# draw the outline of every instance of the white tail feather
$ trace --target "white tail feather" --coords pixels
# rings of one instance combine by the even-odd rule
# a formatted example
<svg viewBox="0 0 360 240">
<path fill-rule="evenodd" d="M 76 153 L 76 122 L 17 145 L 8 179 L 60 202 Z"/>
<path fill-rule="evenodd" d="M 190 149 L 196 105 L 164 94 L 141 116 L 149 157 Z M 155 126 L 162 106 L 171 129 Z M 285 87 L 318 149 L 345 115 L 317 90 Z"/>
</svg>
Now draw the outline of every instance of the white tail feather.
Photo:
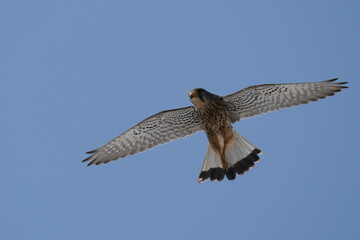
<svg viewBox="0 0 360 240">
<path fill-rule="evenodd" d="M 253 145 L 249 142 L 247 140 L 234 130 L 234 135 L 235 141 L 233 145 L 225 152 L 226 159 L 231 167 L 232 166 L 237 162 L 242 159 L 247 157 L 253 150 L 258 149 L 257 147 Z M 260 154 L 262 153 L 261 151 Z"/>
</svg>

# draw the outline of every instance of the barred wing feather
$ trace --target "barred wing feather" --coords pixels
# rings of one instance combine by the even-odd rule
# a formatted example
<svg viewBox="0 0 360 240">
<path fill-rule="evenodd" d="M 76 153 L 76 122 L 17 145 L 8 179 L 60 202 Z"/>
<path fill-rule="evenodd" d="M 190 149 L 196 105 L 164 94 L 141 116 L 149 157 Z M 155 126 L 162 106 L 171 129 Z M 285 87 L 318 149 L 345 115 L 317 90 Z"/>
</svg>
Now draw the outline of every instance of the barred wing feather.
<svg viewBox="0 0 360 240">
<path fill-rule="evenodd" d="M 105 163 L 150 149 L 157 145 L 166 143 L 179 138 L 193 134 L 198 131 L 202 130 L 198 116 L 193 106 L 160 112 L 144 120 L 106 144 L 92 151 L 86 152 L 91 155 L 82 162 L 90 161 L 88 165 Z"/>
<path fill-rule="evenodd" d="M 281 84 L 269 84 L 252 86 L 239 91 L 224 97 L 225 102 L 230 112 L 232 122 L 240 121 L 240 119 L 252 117 L 283 108 L 287 108 L 298 105 L 308 103 L 311 101 L 316 101 L 327 96 L 331 96 L 348 86 L 341 86 L 348 82 L 335 82 L 337 78 L 320 82 L 299 83 Z"/>
</svg>

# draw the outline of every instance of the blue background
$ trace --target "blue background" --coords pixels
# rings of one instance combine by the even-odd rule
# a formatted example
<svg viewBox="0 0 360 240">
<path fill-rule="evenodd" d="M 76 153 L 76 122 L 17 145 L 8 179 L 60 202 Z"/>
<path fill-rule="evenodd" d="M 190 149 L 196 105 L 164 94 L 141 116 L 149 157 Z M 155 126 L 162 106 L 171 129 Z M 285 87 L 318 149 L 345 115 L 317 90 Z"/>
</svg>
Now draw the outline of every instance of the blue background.
<svg viewBox="0 0 360 240">
<path fill-rule="evenodd" d="M 0 88 L 1 125 L 0 212 L 0 239 L 360 239 L 360 200 L 359 123 L 360 1 L 75 1 L 12 1 L 2 0 L 0 4 Z M 186 92 L 199 86 L 220 95 L 226 95 L 251 85 L 270 83 L 321 81 L 340 76 L 340 81 L 349 81 L 350 88 L 325 100 L 244 120 L 236 124 L 235 129 L 264 152 L 255 168 L 233 181 L 196 183 L 208 143 L 203 132 L 109 164 L 88 167 L 80 161 L 86 157 L 84 153 L 105 143 L 143 119 L 159 111 L 191 105 Z"/>
</svg>

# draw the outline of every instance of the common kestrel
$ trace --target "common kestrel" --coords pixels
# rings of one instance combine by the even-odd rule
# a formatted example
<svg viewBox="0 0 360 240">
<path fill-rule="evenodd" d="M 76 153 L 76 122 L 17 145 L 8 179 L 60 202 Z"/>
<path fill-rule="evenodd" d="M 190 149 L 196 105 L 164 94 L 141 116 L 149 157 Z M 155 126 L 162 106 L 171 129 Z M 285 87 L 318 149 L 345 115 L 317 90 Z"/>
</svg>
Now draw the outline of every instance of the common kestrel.
<svg viewBox="0 0 360 240">
<path fill-rule="evenodd" d="M 87 153 L 91 155 L 82 162 L 90 161 L 88 165 L 105 163 L 150 149 L 157 145 L 166 143 L 178 138 L 193 134 L 199 131 L 205 131 L 209 142 L 205 158 L 198 181 L 202 182 L 209 178 L 213 181 L 222 181 L 225 176 L 230 180 L 234 180 L 237 174 L 243 174 L 253 167 L 255 162 L 259 160 L 258 154 L 262 153 L 260 149 L 253 145 L 233 129 L 232 124 L 242 119 L 252 117 L 272 111 L 303 104 L 333 95 L 348 86 L 341 86 L 348 82 L 335 82 L 337 78 L 320 82 L 277 84 L 270 84 L 251 86 L 224 97 L 213 94 L 201 88 L 196 88 L 188 93 L 193 106 L 160 112 L 144 120 L 104 145 Z"/>
</svg>

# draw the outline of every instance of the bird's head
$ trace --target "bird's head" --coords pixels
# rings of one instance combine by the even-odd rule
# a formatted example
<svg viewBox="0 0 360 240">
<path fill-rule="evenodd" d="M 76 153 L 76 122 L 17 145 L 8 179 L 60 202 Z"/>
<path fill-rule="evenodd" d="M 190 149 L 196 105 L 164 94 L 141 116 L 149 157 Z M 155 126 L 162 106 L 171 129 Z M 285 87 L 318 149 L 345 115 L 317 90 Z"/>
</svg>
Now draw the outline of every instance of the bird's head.
<svg viewBox="0 0 360 240">
<path fill-rule="evenodd" d="M 204 89 L 200 88 L 196 88 L 196 89 L 191 90 L 188 94 L 192 103 L 196 106 L 203 106 L 208 103 L 209 103 L 214 100 L 218 96 L 209 92 Z"/>
</svg>

